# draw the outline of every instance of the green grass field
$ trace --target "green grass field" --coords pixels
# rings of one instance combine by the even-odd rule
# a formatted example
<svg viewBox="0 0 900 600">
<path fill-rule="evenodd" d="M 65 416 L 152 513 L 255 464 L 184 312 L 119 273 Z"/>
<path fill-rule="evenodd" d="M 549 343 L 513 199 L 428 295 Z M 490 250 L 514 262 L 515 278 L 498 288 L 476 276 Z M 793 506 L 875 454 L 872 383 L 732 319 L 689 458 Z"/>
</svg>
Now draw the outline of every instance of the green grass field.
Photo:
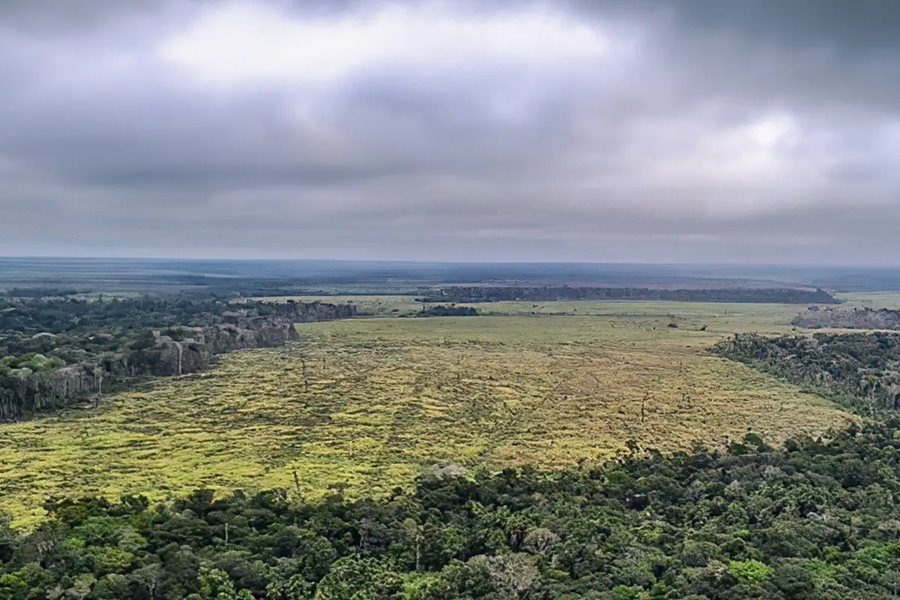
<svg viewBox="0 0 900 600">
<path fill-rule="evenodd" d="M 42 500 L 51 495 L 148 493 L 154 500 L 200 487 L 255 489 L 276 486 L 298 491 L 312 499 L 337 486 L 350 495 L 385 493 L 396 486 L 407 486 L 422 468 L 441 460 L 495 468 L 526 463 L 551 468 L 611 456 L 630 440 L 665 451 L 683 449 L 698 441 L 715 446 L 752 430 L 773 443 L 797 432 L 819 434 L 852 418 L 825 401 L 738 364 L 706 354 L 703 349 L 733 331 L 787 331 L 796 306 L 653 303 L 492 304 L 484 310 L 521 315 L 460 318 L 378 318 L 300 325 L 301 341 L 283 348 L 242 352 L 222 356 L 220 366 L 202 374 L 151 381 L 136 390 L 107 398 L 98 409 L 82 408 L 0 428 L 0 507 L 26 526 L 40 518 Z M 582 316 L 545 316 L 561 309 Z"/>
<path fill-rule="evenodd" d="M 649 301 L 563 301 L 559 302 L 504 302 L 465 304 L 461 306 L 475 306 L 481 314 L 495 316 L 524 316 L 545 315 L 627 317 L 671 317 L 690 324 L 705 323 L 713 331 L 730 333 L 734 331 L 761 331 L 782 332 L 790 329 L 790 322 L 805 306 L 799 305 L 733 303 L 712 303 Z M 290 299 L 300 302 L 351 303 L 357 306 L 361 314 L 381 317 L 388 316 L 412 316 L 422 310 L 422 304 L 414 301 L 414 296 L 392 295 L 376 295 L 372 296 L 291 296 L 256 298 L 263 301 L 284 302 Z M 900 305 L 900 295 L 877 295 L 880 302 L 888 302 L 891 297 Z M 871 295 L 853 295 L 853 301 L 873 301 Z"/>
<path fill-rule="evenodd" d="M 900 292 L 856 292 L 848 293 L 836 294 L 836 297 L 846 302 L 852 306 L 863 307 L 867 307 L 873 309 L 880 309 L 884 308 L 893 309 L 900 309 Z"/>
</svg>

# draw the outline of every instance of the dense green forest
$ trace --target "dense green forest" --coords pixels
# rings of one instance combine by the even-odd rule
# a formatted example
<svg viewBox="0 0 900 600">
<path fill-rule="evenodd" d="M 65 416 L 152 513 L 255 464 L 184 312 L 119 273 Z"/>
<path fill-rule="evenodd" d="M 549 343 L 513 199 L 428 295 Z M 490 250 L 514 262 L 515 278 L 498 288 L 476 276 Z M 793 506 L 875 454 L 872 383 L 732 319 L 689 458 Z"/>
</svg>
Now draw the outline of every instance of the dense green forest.
<svg viewBox="0 0 900 600">
<path fill-rule="evenodd" d="M 900 409 L 900 334 L 884 332 L 860 333 L 845 334 L 817 333 L 811 336 L 797 335 L 770 337 L 752 334 L 738 334 L 714 346 L 713 351 L 733 360 L 737 360 L 796 384 L 813 388 L 867 415 L 886 409 L 895 410 Z"/>
<path fill-rule="evenodd" d="M 296 337 L 295 323 L 353 317 L 357 313 L 354 305 L 290 302 L 281 304 L 258 302 L 231 303 L 205 296 L 171 295 L 87 300 L 68 298 L 15 299 L 0 300 L 0 420 L 9 420 L 41 410 L 56 408 L 91 398 L 97 401 L 104 392 L 149 375 L 179 375 L 206 369 L 215 355 L 239 349 L 278 346 Z"/>
<path fill-rule="evenodd" d="M 900 419 L 852 427 L 829 440 L 796 439 L 774 450 L 751 432 L 724 453 L 699 450 L 667 457 L 637 450 L 605 465 L 542 474 L 528 469 L 468 474 L 445 465 L 418 479 L 414 492 L 397 491 L 389 498 L 348 501 L 337 492 L 318 504 L 298 502 L 291 492 L 277 490 L 250 496 L 239 493 L 217 497 L 207 490 L 157 507 L 132 496 L 113 504 L 97 499 L 49 501 L 50 520 L 29 534 L 0 527 L 0 599 L 50 598 L 225 599 L 233 598 L 418 600 L 459 599 L 820 598 L 893 598 L 900 590 Z"/>
<path fill-rule="evenodd" d="M 633 300 L 698 302 L 817 304 L 834 304 L 838 302 L 832 295 L 820 289 L 758 288 L 670 289 L 556 286 L 552 287 L 519 287 L 457 286 L 426 292 L 420 300 L 426 302 L 443 302 L 472 303 L 510 301 L 521 301 L 544 302 L 565 300 L 572 301 Z"/>
<path fill-rule="evenodd" d="M 900 330 L 900 310 L 862 308 L 842 309 L 823 309 L 813 306 L 796 317 L 792 322 L 795 326 L 809 328 L 877 329 Z"/>
</svg>

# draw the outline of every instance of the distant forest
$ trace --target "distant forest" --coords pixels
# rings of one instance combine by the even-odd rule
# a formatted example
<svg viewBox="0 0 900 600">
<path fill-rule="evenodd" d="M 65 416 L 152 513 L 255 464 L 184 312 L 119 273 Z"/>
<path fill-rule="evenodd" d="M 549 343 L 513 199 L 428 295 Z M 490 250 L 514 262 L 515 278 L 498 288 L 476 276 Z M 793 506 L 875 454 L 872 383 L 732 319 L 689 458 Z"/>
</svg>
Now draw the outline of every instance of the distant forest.
<svg viewBox="0 0 900 600">
<path fill-rule="evenodd" d="M 754 266 L 750 265 L 670 265 L 594 263 L 436 263 L 380 261 L 180 260 L 85 258 L 21 258 L 0 257 L 0 291 L 38 287 L 97 292 L 143 291 L 148 292 L 200 290 L 243 296 L 396 293 L 413 293 L 421 286 L 482 285 L 553 286 L 571 285 L 613 288 L 655 287 L 682 288 L 736 288 L 749 284 L 759 287 L 799 287 L 849 291 L 867 291 L 900 290 L 900 268 Z"/>
<path fill-rule="evenodd" d="M 815 290 L 775 288 L 665 289 L 637 288 L 572 287 L 565 286 L 553 287 L 488 287 L 470 286 L 466 287 L 446 287 L 434 292 L 426 292 L 418 300 L 422 302 L 439 302 L 472 303 L 511 301 L 551 302 L 556 301 L 584 301 L 629 300 L 700 302 L 813 304 L 835 304 L 839 302 L 829 293 L 820 289 Z"/>
</svg>

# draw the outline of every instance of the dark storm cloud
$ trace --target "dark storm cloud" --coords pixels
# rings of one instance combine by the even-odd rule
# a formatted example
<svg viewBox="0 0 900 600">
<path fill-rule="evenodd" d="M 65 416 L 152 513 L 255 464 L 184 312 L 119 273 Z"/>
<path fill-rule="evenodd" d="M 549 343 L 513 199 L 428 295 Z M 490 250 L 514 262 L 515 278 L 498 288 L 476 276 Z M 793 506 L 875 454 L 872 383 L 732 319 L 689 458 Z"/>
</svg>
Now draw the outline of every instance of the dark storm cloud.
<svg viewBox="0 0 900 600">
<path fill-rule="evenodd" d="M 649 260 L 817 262 L 895 262 L 900 209 L 900 42 L 893 33 L 900 22 L 900 3 L 875 0 L 857 3 L 819 0 L 720 2 L 715 0 L 401 3 L 256 1 L 197 3 L 179 1 L 120 3 L 84 0 L 63 3 L 37 1 L 0 4 L 0 254 L 59 253 L 503 260 Z"/>
</svg>

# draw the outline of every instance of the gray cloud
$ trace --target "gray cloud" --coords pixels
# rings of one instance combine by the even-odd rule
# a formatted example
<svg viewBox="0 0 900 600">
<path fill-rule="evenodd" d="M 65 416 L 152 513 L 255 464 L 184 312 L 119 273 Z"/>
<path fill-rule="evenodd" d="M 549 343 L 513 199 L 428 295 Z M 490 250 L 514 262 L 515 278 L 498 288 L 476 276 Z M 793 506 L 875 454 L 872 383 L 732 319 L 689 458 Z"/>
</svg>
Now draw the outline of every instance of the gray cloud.
<svg viewBox="0 0 900 600">
<path fill-rule="evenodd" d="M 888 1 L 718 2 L 714 0 L 396 3 L 255 1 L 200 3 L 181 1 L 118 3 L 84 1 L 3 3 L 0 14 L 0 254 L 110 254 L 178 256 L 386 258 L 464 260 L 597 260 L 895 263 L 900 225 L 900 42 L 893 33 L 900 20 L 900 4 Z M 294 40 L 314 39 L 324 30 L 322 52 Z"/>
</svg>

